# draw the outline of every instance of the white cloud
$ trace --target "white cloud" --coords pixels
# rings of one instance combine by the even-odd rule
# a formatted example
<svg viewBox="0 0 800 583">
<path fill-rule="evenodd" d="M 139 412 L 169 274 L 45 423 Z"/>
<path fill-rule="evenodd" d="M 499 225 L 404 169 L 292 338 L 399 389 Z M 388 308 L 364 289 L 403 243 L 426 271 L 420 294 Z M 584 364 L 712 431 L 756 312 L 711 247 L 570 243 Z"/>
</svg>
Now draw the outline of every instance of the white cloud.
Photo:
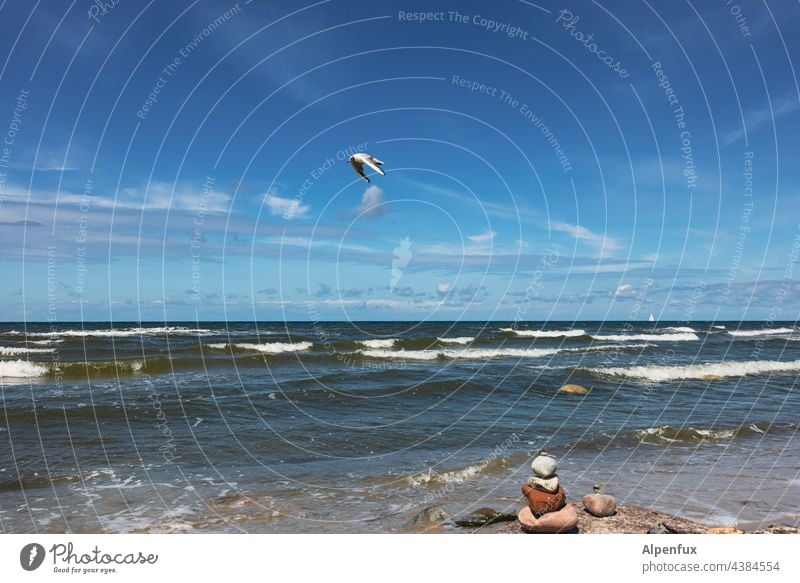
<svg viewBox="0 0 800 583">
<path fill-rule="evenodd" d="M 452 284 L 445 282 L 441 283 L 437 283 L 437 293 L 442 294 L 447 294 L 452 288 Z"/>
<path fill-rule="evenodd" d="M 369 217 L 378 217 L 385 213 L 385 206 L 383 206 L 383 191 L 377 185 L 369 185 L 362 195 L 362 201 L 354 210 L 354 214 L 359 215 L 363 215 Z"/>
<path fill-rule="evenodd" d="M 495 237 L 497 233 L 492 230 L 488 230 L 483 233 L 478 235 L 469 236 L 468 238 L 472 241 L 477 243 L 481 243 L 491 241 Z"/>
<path fill-rule="evenodd" d="M 579 225 L 575 225 L 561 221 L 552 224 L 552 229 L 558 231 L 565 233 L 579 240 L 584 240 L 597 246 L 598 250 L 597 256 L 601 258 L 608 256 L 620 248 L 620 244 L 613 238 L 603 234 L 597 234 L 586 228 Z"/>
<path fill-rule="evenodd" d="M 632 286 L 629 284 L 620 284 L 617 288 L 613 293 L 614 297 L 632 297 L 635 293 Z"/>
<path fill-rule="evenodd" d="M 265 195 L 264 201 L 272 215 L 282 216 L 287 219 L 292 218 L 305 218 L 310 209 L 309 205 L 303 205 L 299 200 L 284 198 L 277 196 L 271 191 Z"/>
</svg>

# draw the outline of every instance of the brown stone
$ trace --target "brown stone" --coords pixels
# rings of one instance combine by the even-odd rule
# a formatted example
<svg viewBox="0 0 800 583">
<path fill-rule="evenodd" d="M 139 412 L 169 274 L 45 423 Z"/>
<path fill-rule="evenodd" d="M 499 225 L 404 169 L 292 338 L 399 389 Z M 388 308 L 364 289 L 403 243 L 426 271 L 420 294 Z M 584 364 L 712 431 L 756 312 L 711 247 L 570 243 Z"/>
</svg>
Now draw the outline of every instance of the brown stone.
<svg viewBox="0 0 800 583">
<path fill-rule="evenodd" d="M 744 534 L 744 531 L 731 527 L 712 527 L 705 532 L 708 534 Z"/>
<path fill-rule="evenodd" d="M 522 492 L 527 500 L 530 509 L 533 516 L 537 518 L 545 514 L 554 512 L 563 508 L 566 503 L 566 496 L 563 487 L 559 486 L 557 492 L 553 494 L 541 491 L 527 484 L 522 486 Z"/>
<path fill-rule="evenodd" d="M 545 479 L 537 476 L 532 476 L 527 480 L 527 484 L 538 490 L 553 494 L 557 493 L 559 486 L 559 480 L 557 476 L 553 476 L 552 478 Z"/>
<path fill-rule="evenodd" d="M 578 521 L 578 516 L 575 508 L 571 505 L 567 505 L 560 510 L 545 514 L 539 518 L 535 518 L 529 507 L 523 508 L 518 514 L 518 519 L 521 525 L 522 530 L 527 533 L 552 534 L 568 532 L 572 531 L 576 528 Z"/>
<path fill-rule="evenodd" d="M 616 501 L 614 497 L 609 495 L 596 493 L 583 496 L 582 500 L 586 511 L 596 517 L 608 517 L 613 515 L 616 510 Z"/>
<path fill-rule="evenodd" d="M 590 390 L 586 388 L 579 385 L 573 384 L 566 384 L 559 389 L 557 393 L 584 395 L 589 394 Z"/>
</svg>

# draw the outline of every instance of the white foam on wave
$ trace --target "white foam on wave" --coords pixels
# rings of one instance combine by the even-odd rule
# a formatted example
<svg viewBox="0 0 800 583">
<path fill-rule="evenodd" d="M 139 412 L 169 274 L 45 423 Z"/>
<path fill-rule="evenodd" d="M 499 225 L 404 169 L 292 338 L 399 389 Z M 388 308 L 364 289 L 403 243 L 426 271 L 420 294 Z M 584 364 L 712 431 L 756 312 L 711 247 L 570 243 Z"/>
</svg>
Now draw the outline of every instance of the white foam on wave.
<svg viewBox="0 0 800 583">
<path fill-rule="evenodd" d="M 714 380 L 718 378 L 800 371 L 800 360 L 793 361 L 734 361 L 676 366 L 647 365 L 628 367 L 596 368 L 588 369 L 594 373 L 604 375 L 648 380 L 654 382 L 695 379 L 700 380 Z"/>
<path fill-rule="evenodd" d="M 408 481 L 411 486 L 419 486 L 424 484 L 435 483 L 449 484 L 456 483 L 463 483 L 472 479 L 480 475 L 483 470 L 489 465 L 490 461 L 485 461 L 477 464 L 468 466 L 462 469 L 439 473 L 430 468 L 425 472 L 409 477 Z"/>
<path fill-rule="evenodd" d="M 508 357 L 513 358 L 538 358 L 563 353 L 585 352 L 599 350 L 618 350 L 620 346 L 610 345 L 601 345 L 582 348 L 529 348 L 525 349 L 513 348 L 478 348 L 427 350 L 364 350 L 360 351 L 364 356 L 372 358 L 406 359 L 413 360 L 435 360 L 439 358 L 452 359 L 487 359 Z M 623 348 L 646 348 L 648 344 L 638 345 L 628 345 Z"/>
<path fill-rule="evenodd" d="M 396 339 L 367 339 L 369 340 L 364 340 L 356 341 L 360 344 L 368 348 L 373 348 L 377 349 L 386 348 L 390 348 L 395 345 Z"/>
<path fill-rule="evenodd" d="M 314 345 L 310 342 L 286 343 L 265 343 L 261 344 L 253 343 L 236 343 L 232 344 L 222 343 L 217 343 L 207 344 L 206 346 L 213 349 L 224 350 L 228 350 L 231 346 L 238 349 L 255 351 L 263 353 L 273 354 L 282 353 L 304 351 L 309 349 Z"/>
<path fill-rule="evenodd" d="M 188 335 L 205 335 L 212 334 L 212 330 L 170 326 L 164 327 L 142 327 L 123 329 L 95 330 L 90 329 L 84 330 L 69 330 L 46 332 L 29 333 L 28 336 L 33 337 L 114 337 L 124 337 L 157 334 Z"/>
<path fill-rule="evenodd" d="M 593 335 L 591 337 L 596 340 L 605 341 L 614 341 L 618 342 L 637 341 L 671 342 L 686 341 L 696 341 L 700 338 L 694 333 L 684 332 L 678 333 L 651 334 Z"/>
<path fill-rule="evenodd" d="M 569 330 L 519 330 L 511 328 L 501 328 L 500 331 L 509 333 L 513 333 L 518 336 L 529 337 L 555 338 L 560 337 L 577 337 L 586 335 L 586 331 L 581 329 Z"/>
<path fill-rule="evenodd" d="M 26 354 L 39 354 L 55 352 L 56 348 L 37 348 L 15 347 L 10 347 L 0 346 L 0 355 L 5 356 L 12 356 Z"/>
<path fill-rule="evenodd" d="M 443 344 L 450 344 L 465 345 L 470 343 L 474 341 L 476 337 L 440 337 L 436 339 Z"/>
<path fill-rule="evenodd" d="M 790 334 L 794 332 L 794 328 L 788 328 L 784 327 L 782 328 L 751 330 L 729 330 L 726 332 L 732 336 L 741 337 L 747 337 L 777 334 Z"/>
<path fill-rule="evenodd" d="M 365 350 L 360 352 L 365 356 L 372 358 L 406 359 L 413 360 L 434 360 L 439 358 L 452 359 L 488 359 L 500 357 L 529 358 L 534 358 L 552 355 L 558 353 L 559 349 L 496 349 L 482 348 L 480 349 L 440 350 Z"/>
<path fill-rule="evenodd" d="M 45 366 L 27 361 L 23 360 L 17 360 L 13 361 L 0 361 L 0 378 L 29 378 L 43 376 L 49 371 Z"/>
<path fill-rule="evenodd" d="M 675 327 L 668 327 L 664 329 L 667 330 L 674 332 L 681 332 L 694 333 L 697 331 L 696 330 L 690 327 L 684 326 L 679 326 Z"/>
</svg>

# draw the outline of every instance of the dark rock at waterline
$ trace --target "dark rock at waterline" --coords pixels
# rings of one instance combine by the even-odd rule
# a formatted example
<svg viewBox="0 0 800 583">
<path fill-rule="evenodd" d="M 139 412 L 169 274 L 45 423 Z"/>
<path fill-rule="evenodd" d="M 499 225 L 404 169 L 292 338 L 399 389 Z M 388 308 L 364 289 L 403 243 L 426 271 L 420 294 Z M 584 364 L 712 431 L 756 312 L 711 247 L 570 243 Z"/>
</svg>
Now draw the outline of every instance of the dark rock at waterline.
<svg viewBox="0 0 800 583">
<path fill-rule="evenodd" d="M 512 513 L 499 512 L 491 508 L 480 508 L 463 517 L 460 517 L 455 520 L 456 525 L 462 527 L 478 527 L 501 522 L 517 520 L 516 514 Z"/>
<path fill-rule="evenodd" d="M 679 532 L 662 522 L 657 522 L 648 529 L 647 534 L 676 534 Z"/>
<path fill-rule="evenodd" d="M 451 519 L 452 515 L 443 508 L 439 506 L 433 506 L 424 509 L 417 514 L 412 521 L 412 524 L 434 524 L 447 521 Z"/>
</svg>

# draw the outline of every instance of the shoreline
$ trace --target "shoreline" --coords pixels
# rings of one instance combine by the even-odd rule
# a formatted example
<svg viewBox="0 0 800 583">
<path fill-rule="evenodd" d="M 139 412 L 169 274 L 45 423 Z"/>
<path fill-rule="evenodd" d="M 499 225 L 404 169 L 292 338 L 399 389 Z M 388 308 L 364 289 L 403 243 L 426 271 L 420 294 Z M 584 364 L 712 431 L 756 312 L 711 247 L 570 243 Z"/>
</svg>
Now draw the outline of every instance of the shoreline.
<svg viewBox="0 0 800 583">
<path fill-rule="evenodd" d="M 568 534 L 800 534 L 800 528 L 778 524 L 755 530 L 745 530 L 735 527 L 718 525 L 712 526 L 659 511 L 628 504 L 619 505 L 614 515 L 604 518 L 594 517 L 584 510 L 583 504 L 579 502 L 570 503 L 578 513 L 578 524 L 576 530 Z M 519 521 L 516 520 L 504 523 L 497 523 L 480 527 L 463 529 L 478 533 L 509 534 L 524 534 Z"/>
</svg>

